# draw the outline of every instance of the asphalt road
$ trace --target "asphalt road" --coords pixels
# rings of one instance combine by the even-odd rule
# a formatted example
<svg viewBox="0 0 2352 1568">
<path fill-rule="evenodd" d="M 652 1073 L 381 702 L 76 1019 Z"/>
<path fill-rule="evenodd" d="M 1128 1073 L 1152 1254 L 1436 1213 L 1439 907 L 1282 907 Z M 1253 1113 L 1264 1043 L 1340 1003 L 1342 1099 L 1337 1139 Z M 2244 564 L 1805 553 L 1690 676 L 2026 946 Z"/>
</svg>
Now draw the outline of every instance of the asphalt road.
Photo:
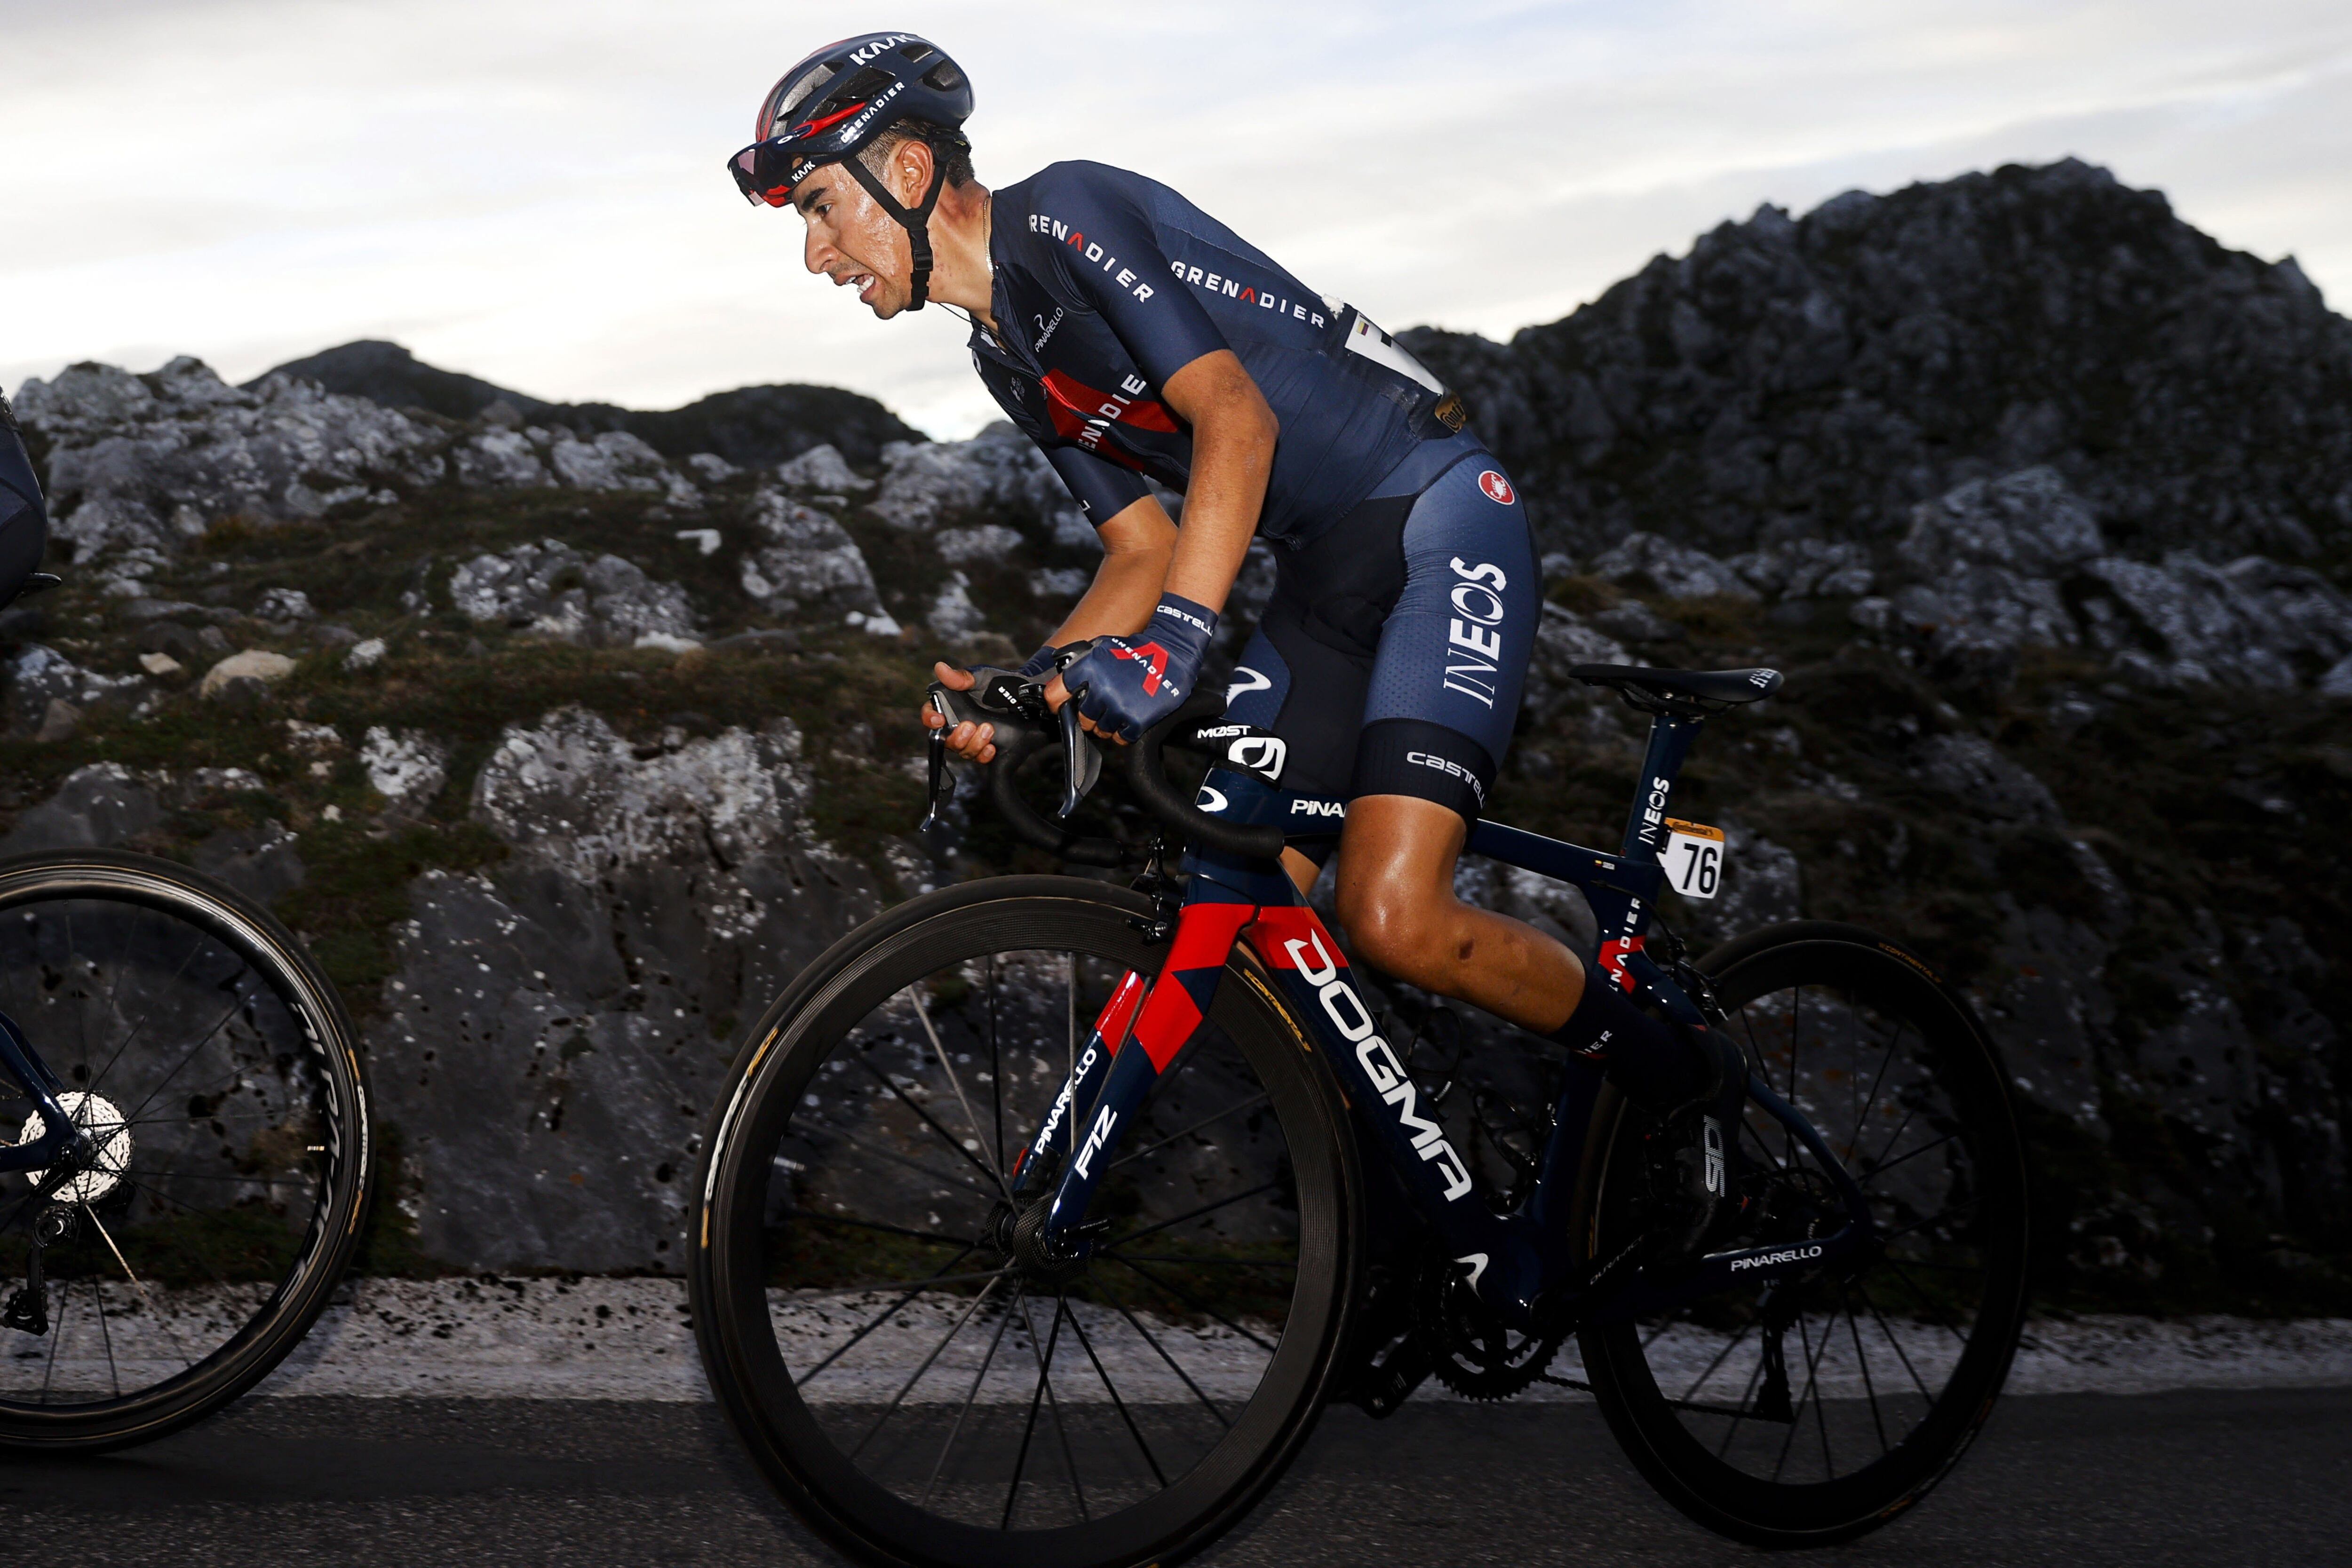
<svg viewBox="0 0 2352 1568">
<path fill-rule="evenodd" d="M 769 1500 L 708 1405 L 593 1402 L 286 1398 L 251 1401 L 196 1430 L 127 1453 L 79 1460 L 0 1460 L 0 1540 L 15 1558 L 61 1563 L 287 1568 L 299 1564 L 801 1564 L 835 1562 Z M 2352 1564 L 2352 1389 L 2021 1397 L 2005 1401 L 1975 1450 L 1937 1494 L 1893 1527 L 1820 1558 L 1847 1565 Z M 1765 1559 L 1703 1533 L 1659 1503 L 1618 1455 L 1591 1406 L 1417 1405 L 1384 1424 L 1335 1411 L 1268 1505 L 1202 1563 L 1227 1564 L 1413 1563 L 1712 1564 Z"/>
</svg>

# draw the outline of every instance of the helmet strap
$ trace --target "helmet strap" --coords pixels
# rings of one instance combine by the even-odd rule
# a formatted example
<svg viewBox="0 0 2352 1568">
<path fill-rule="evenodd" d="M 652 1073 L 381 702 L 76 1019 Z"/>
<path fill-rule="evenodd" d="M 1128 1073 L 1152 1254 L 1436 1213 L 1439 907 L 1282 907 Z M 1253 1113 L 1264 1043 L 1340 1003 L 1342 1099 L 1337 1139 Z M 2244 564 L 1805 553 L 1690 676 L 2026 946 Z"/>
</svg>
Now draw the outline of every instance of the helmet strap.
<svg viewBox="0 0 2352 1568">
<path fill-rule="evenodd" d="M 936 166 L 920 205 L 911 210 L 902 205 L 854 152 L 839 161 L 881 207 L 908 232 L 912 264 L 909 310 L 920 310 L 928 300 L 928 286 L 934 260 L 927 224 L 934 209 L 945 179 Z"/>
</svg>

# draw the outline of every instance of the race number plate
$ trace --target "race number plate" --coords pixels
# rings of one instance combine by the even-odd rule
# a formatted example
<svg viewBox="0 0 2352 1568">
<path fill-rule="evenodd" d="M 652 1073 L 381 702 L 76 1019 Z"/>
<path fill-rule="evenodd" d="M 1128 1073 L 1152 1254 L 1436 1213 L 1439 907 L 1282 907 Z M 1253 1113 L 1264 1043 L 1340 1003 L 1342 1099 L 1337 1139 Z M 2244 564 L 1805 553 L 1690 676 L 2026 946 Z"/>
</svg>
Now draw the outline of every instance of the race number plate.
<svg viewBox="0 0 2352 1568">
<path fill-rule="evenodd" d="M 1720 890 L 1726 847 L 1724 832 L 1712 826 L 1671 818 L 1664 820 L 1671 837 L 1663 858 L 1667 884 L 1688 899 L 1713 900 Z"/>
</svg>

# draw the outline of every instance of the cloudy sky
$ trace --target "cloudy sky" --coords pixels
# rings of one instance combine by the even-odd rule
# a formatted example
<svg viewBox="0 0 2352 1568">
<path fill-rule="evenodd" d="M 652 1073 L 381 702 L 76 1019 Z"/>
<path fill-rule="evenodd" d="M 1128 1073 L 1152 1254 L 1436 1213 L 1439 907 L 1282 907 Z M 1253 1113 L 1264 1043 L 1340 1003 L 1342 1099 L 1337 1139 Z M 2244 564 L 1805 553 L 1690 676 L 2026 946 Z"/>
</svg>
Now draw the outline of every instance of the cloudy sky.
<svg viewBox="0 0 2352 1568">
<path fill-rule="evenodd" d="M 744 383 L 813 380 L 869 391 L 937 435 L 965 435 L 992 413 L 960 350 L 961 324 L 937 310 L 884 325 L 800 270 L 798 219 L 743 204 L 722 171 L 771 80 L 813 47 L 857 29 L 912 28 L 947 47 L 975 77 L 980 177 L 1004 184 L 1059 157 L 1089 157 L 1144 171 L 1192 196 L 1312 283 L 1395 328 L 1424 321 L 1496 335 L 1562 315 L 1651 257 L 1767 201 L 1800 213 L 1833 194 L 2074 153 L 2169 195 L 2180 214 L 2229 244 L 2273 259 L 2292 253 L 2340 309 L 2352 291 L 2352 8 L 2339 0 L 1674 0 L 1105 4 L 898 0 L 877 11 L 737 0 L 0 0 L 8 75 L 0 123 L 0 385 L 89 357 L 147 370 L 175 353 L 196 353 L 233 380 L 354 337 L 395 338 L 426 359 L 542 396 L 661 407 Z"/>
</svg>

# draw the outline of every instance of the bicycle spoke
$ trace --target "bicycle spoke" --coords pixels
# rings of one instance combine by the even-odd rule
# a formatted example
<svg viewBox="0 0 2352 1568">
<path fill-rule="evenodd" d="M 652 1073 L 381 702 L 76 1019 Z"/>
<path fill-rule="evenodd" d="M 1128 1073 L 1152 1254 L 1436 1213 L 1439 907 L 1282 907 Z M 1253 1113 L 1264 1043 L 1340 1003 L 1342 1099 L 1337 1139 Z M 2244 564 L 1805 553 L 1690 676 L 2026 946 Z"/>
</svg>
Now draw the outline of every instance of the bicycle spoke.
<svg viewBox="0 0 2352 1568">
<path fill-rule="evenodd" d="M 1722 1440 L 1716 1450 L 1716 1457 L 1719 1459 L 1725 1456 L 1739 1427 L 1748 1418 L 1753 1407 L 1756 1388 L 1764 1374 L 1767 1356 L 1760 1352 L 1740 1397 L 1738 1414 L 1733 1416 Z"/>
<path fill-rule="evenodd" d="M 1066 1296 L 1057 1294 L 1055 1314 L 1049 1327 L 1049 1337 L 1039 1363 L 1048 1409 L 1052 1416 L 1082 1522 L 1090 1519 L 1068 1437 L 1050 1376 L 1051 1363 L 1057 1345 L 1059 1330 L 1066 1302 Z M 1028 1331 L 1033 1357 L 1038 1354 L 1033 1320 L 1025 1304 L 1023 1308 L 1023 1321 Z"/>
<path fill-rule="evenodd" d="M 1692 1384 L 1682 1397 L 1684 1403 L 1696 1398 L 1699 1390 L 1737 1348 L 1758 1325 L 1751 1320 L 1732 1340 L 1728 1342 Z"/>
<path fill-rule="evenodd" d="M 1179 1131 L 1121 1156 L 1110 1163 L 1107 1170 L 1116 1170 L 1131 1161 L 1140 1159 L 1164 1146 L 1196 1132 L 1202 1128 L 1224 1118 L 1270 1102 L 1270 1094 L 1263 1093 L 1205 1117 Z"/>
<path fill-rule="evenodd" d="M 1230 1429 L 1231 1424 L 1208 1396 L 1127 1306 L 1114 1298 L 1110 1303 L 1145 1341 L 1210 1413 L 1221 1426 Z"/>
<path fill-rule="evenodd" d="M 909 1283 L 902 1279 L 885 1279 L 824 1287 L 790 1288 L 794 1301 L 811 1301 L 828 1298 L 898 1289 Z M 942 1285 L 992 1280 L 1011 1271 L 1012 1266 L 1008 1265 L 997 1268 L 938 1274 L 912 1283 L 919 1289 Z"/>
<path fill-rule="evenodd" d="M 1038 1382 L 1033 1393 L 1012 1479 L 1008 1490 L 1000 1529 L 1009 1530 L 1017 1501 L 1018 1491 L 1025 1471 L 1026 1459 L 1033 1438 L 1040 1402 L 1046 1382 L 1042 1362 Z M 1031 1340 L 1034 1353 L 1034 1325 L 1031 1326 Z"/>
<path fill-rule="evenodd" d="M 1122 1252 L 1116 1254 L 1118 1258 L 1175 1265 L 1238 1268 L 1266 1268 L 1297 1269 L 1296 1260 L 1229 1258 L 1177 1255 L 1149 1255 Z"/>
<path fill-rule="evenodd" d="M 943 1245 L 971 1247 L 968 1239 L 839 1215 L 828 1215 L 817 1210 L 801 1209 L 793 1212 L 793 1218 L 817 1223 L 845 1226 Z"/>
<path fill-rule="evenodd" d="M 942 1184 L 969 1192 L 987 1202 L 994 1202 L 994 1194 L 959 1177 L 938 1172 L 909 1156 L 868 1142 L 820 1118 L 812 1117 L 809 1123 L 825 1134 L 864 1152 L 903 1165 Z M 809 1136 L 805 1127 L 794 1130 L 803 1137 Z"/>
<path fill-rule="evenodd" d="M 110 1330 L 105 1308 L 102 1288 L 97 1279 L 91 1278 L 90 1282 L 93 1298 L 101 1331 L 101 1339 L 107 1355 L 113 1394 L 119 1398 L 122 1394 L 119 1367 L 111 1342 Z"/>
<path fill-rule="evenodd" d="M 990 1078 L 993 1128 L 994 1163 L 1000 1171 L 1005 1166 L 1003 1096 L 1003 1072 L 995 977 L 995 955 L 992 954 L 989 963 Z"/>
<path fill-rule="evenodd" d="M 794 1381 L 795 1388 L 803 1387 L 849 1350 L 895 1315 L 933 1281 L 919 1280 L 906 1289 L 897 1301 Z M 979 1248 L 975 1246 L 948 1261 L 951 1266 Z"/>
<path fill-rule="evenodd" d="M 880 1430 L 911 1391 L 992 1293 L 997 1281 L 992 1281 L 973 1298 L 950 1329 L 908 1377 L 856 1445 L 848 1451 L 848 1457 L 854 1459 Z M 1027 1289 L 1024 1284 L 1016 1290 L 1016 1300 Z"/>
<path fill-rule="evenodd" d="M 134 1117 L 144 1111 L 159 1094 L 163 1092 L 185 1067 L 247 1003 L 247 999 L 240 995 L 196 1042 L 164 1078 L 153 1086 L 141 1101 L 126 1114 Z"/>
<path fill-rule="evenodd" d="M 1277 1183 L 1269 1181 L 1244 1192 L 1213 1202 L 1171 1218 L 1109 1240 L 1097 1249 L 1098 1255 L 1108 1254 L 1114 1249 L 1133 1241 L 1276 1188 Z"/>
<path fill-rule="evenodd" d="M 1867 1358 L 1845 1286 L 1840 1286 L 1840 1300 L 1849 1322 L 1850 1337 L 1853 1342 L 1877 1436 L 1882 1447 L 1882 1457 L 1891 1452 L 1880 1410 L 1878 1399 L 1867 1363 Z"/>
<path fill-rule="evenodd" d="M 861 1053 L 856 1058 L 861 1066 L 939 1136 L 954 1152 L 996 1185 L 999 1193 L 1010 1196 L 1001 1179 L 994 1171 L 979 1160 L 889 1078 Z"/>
<path fill-rule="evenodd" d="M 1936 1397 L 1928 1389 L 1919 1375 L 1891 1325 L 1874 1301 L 1869 1297 L 1867 1289 L 1857 1285 L 1857 1291 L 1895 1352 L 1898 1359 L 1920 1393 L 1932 1407 Z"/>
<path fill-rule="evenodd" d="M 1951 1215 L 1967 1212 L 1976 1207 L 1980 1200 L 1981 1194 L 1946 1206 L 1930 1215 L 1911 1222 L 1899 1228 L 1886 1232 L 1878 1238 L 1882 1245 L 1933 1224 Z"/>
<path fill-rule="evenodd" d="M 1965 1347 L 1969 1339 L 1946 1317 L 1941 1308 L 1918 1287 L 1903 1268 L 1900 1262 L 1888 1254 L 1882 1254 L 1887 1263 L 1904 1281 L 1906 1286 L 1927 1307 L 1941 1326 Z"/>
<path fill-rule="evenodd" d="M 974 1404 L 1003 1339 L 1012 1321 L 1011 1313 L 1001 1314 L 997 1330 L 968 1391 L 966 1398 L 950 1426 L 921 1495 L 921 1504 L 927 1504 L 964 1422 Z"/>
<path fill-rule="evenodd" d="M 1809 1369 L 1808 1390 L 1814 1409 L 1824 1464 L 1824 1480 L 1833 1479 L 1838 1472 L 1831 1454 L 1825 1415 L 1826 1402 L 1813 1383 L 1813 1368 L 1817 1367 L 1821 1355 L 1827 1351 L 1830 1336 L 1826 1330 L 1821 1352 L 1811 1352 L 1810 1331 L 1801 1315 L 1800 1321 L 1801 1339 L 1809 1348 Z"/>
<path fill-rule="evenodd" d="M 1082 1319 L 1073 1308 L 1069 1314 L 1070 1323 L 1115 1409 L 1134 1439 L 1156 1481 L 1164 1489 L 1170 1483 L 1117 1389 L 1108 1377 L 1084 1328 Z"/>
<path fill-rule="evenodd" d="M 1272 1354 L 1276 1347 L 1200 1301 L 1195 1298 L 1125 1258 L 1115 1256 L 1110 1259 L 1120 1263 L 1193 1310 L 1200 1312 Z"/>
<path fill-rule="evenodd" d="M 1866 1173 L 1870 1176 L 1874 1177 L 1935 1149 L 1958 1140 L 1962 1134 L 1956 1131 L 1945 1135 L 1898 1158 L 1872 1169 Z"/>
<path fill-rule="evenodd" d="M 918 986 L 908 986 L 903 994 L 908 996 L 936 1057 L 972 1132 L 972 1142 L 989 1154 L 989 1168 L 1001 1191 L 1009 1191 L 1002 1173 L 1001 1163 L 992 1152 L 988 1151 L 984 1141 L 987 1131 L 972 1110 L 958 1075 L 930 1019 Z"/>
<path fill-rule="evenodd" d="M 97 1092 L 108 1073 L 136 1040 L 160 1004 L 160 1000 L 150 1002 L 136 1025 L 89 1085 L 89 1091 Z M 179 983 L 207 941 L 205 933 L 198 931 L 188 951 L 164 987 L 166 991 L 176 990 Z M 116 992 L 110 988 L 108 1008 L 110 1012 Z M 111 985 L 118 984 L 121 972 L 119 968 Z M 70 969 L 73 955 L 68 953 L 67 967 Z"/>
<path fill-rule="evenodd" d="M 1880 1152 L 1877 1161 L 1873 1163 L 1872 1169 L 1885 1168 L 1885 1157 L 1900 1141 L 1917 1113 L 1918 1106 L 1915 1102 L 1906 1111 L 1904 1118 Z"/>
<path fill-rule="evenodd" d="M 192 1370 L 196 1363 L 188 1355 L 143 1283 L 131 1268 L 113 1238 L 88 1202 L 81 1205 L 85 1215 L 96 1229 L 154 1319 L 187 1368 Z"/>
<path fill-rule="evenodd" d="M 1879 1090 L 1884 1085 L 1886 1070 L 1893 1061 L 1895 1049 L 1909 1028 L 1908 1020 L 1899 1021 L 1895 1034 L 1889 1040 L 1869 1093 L 1854 1121 L 1855 1143 L 1857 1150 L 1870 1113 L 1874 1108 Z"/>
</svg>

